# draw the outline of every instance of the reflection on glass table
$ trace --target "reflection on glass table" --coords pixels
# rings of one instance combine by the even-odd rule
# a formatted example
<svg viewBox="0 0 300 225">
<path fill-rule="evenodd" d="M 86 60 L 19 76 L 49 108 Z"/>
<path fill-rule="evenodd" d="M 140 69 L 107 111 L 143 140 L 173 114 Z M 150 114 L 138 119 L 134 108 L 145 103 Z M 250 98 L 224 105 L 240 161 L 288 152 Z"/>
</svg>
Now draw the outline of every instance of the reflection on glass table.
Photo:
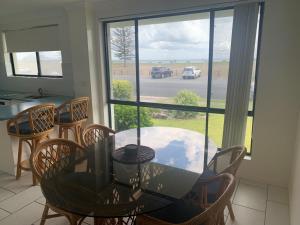
<svg viewBox="0 0 300 225">
<path fill-rule="evenodd" d="M 216 151 L 216 149 L 211 142 L 207 153 L 204 149 L 204 139 L 198 132 L 192 132 L 182 129 L 172 128 L 153 127 L 141 129 L 141 141 L 143 145 L 148 146 L 155 150 L 155 155 L 152 161 L 141 164 L 141 171 L 138 170 L 136 165 L 127 165 L 112 160 L 112 154 L 116 149 L 129 143 L 134 144 L 136 140 L 131 140 L 130 137 L 131 130 L 125 131 L 109 137 L 91 147 L 87 148 L 82 152 L 78 152 L 61 159 L 48 169 L 42 178 L 41 183 L 41 188 L 46 199 L 53 206 L 78 215 L 99 218 L 116 218 L 133 217 L 137 215 L 147 213 L 164 208 L 176 200 L 181 198 L 190 191 L 201 174 L 202 170 L 194 164 L 199 163 L 203 165 L 204 158 L 210 159 Z M 177 185 L 179 180 L 182 185 Z M 170 163 L 170 159 L 175 163 Z"/>
<path fill-rule="evenodd" d="M 155 150 L 155 158 L 152 162 L 170 166 L 180 169 L 198 173 L 202 173 L 205 161 L 209 162 L 215 154 L 217 150 L 217 148 L 213 141 L 208 140 L 208 147 L 205 153 L 205 136 L 201 133 L 185 129 L 166 127 L 143 127 L 141 130 L 140 139 L 141 145 L 148 146 Z M 136 136 L 136 129 L 131 129 L 129 130 L 123 131 L 116 134 L 115 143 L 116 141 L 116 148 L 124 146 L 128 144 L 137 143 Z"/>
</svg>

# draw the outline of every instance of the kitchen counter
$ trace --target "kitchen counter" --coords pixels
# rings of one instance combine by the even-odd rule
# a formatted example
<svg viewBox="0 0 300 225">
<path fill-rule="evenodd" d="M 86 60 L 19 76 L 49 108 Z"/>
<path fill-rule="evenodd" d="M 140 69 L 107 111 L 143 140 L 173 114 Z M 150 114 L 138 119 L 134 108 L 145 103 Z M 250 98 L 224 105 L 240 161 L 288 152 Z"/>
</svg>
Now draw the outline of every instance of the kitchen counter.
<svg viewBox="0 0 300 225">
<path fill-rule="evenodd" d="M 0 90 L 0 99 L 6 100 L 11 103 L 7 105 L 0 105 L 0 121 L 7 120 L 12 118 L 18 114 L 20 112 L 36 105 L 47 103 L 52 103 L 56 105 L 57 106 L 61 105 L 62 103 L 70 99 L 71 99 L 71 97 L 65 96 L 41 96 L 35 95 L 31 93 L 21 93 L 9 92 Z"/>
<path fill-rule="evenodd" d="M 0 147 L 0 170 L 15 176 L 16 169 L 18 150 L 19 139 L 16 137 L 8 135 L 6 125 L 8 120 L 16 116 L 20 112 L 34 106 L 45 103 L 52 103 L 58 106 L 72 97 L 64 96 L 41 96 L 37 94 L 31 93 L 25 93 L 11 92 L 0 90 Z M 26 144 L 23 145 L 24 150 L 22 158 L 24 159 L 29 158 L 30 154 L 30 150 Z M 57 137 L 57 131 L 54 131 L 52 135 L 53 137 Z"/>
</svg>

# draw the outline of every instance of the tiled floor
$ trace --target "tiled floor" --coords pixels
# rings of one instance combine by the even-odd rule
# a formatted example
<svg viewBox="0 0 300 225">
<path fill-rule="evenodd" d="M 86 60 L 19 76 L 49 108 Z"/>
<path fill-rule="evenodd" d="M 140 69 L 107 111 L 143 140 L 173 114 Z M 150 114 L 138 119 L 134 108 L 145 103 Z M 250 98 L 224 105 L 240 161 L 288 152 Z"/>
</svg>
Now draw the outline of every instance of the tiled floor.
<svg viewBox="0 0 300 225">
<path fill-rule="evenodd" d="M 236 190 L 232 199 L 234 212 L 236 217 L 236 221 L 231 221 L 226 210 L 226 225 L 289 225 L 288 193 L 286 189 L 269 185 L 261 184 L 242 179 L 239 179 Z M 39 224 L 45 201 L 40 190 L 39 186 L 31 187 L 31 174 L 29 173 L 22 176 L 20 180 L 16 181 L 14 177 L 8 175 L 0 172 L 0 225 L 37 225 Z M 69 225 L 66 219 L 62 217 L 58 218 L 47 220 L 46 225 Z M 88 218 L 85 222 L 85 224 L 92 224 L 92 220 Z"/>
</svg>

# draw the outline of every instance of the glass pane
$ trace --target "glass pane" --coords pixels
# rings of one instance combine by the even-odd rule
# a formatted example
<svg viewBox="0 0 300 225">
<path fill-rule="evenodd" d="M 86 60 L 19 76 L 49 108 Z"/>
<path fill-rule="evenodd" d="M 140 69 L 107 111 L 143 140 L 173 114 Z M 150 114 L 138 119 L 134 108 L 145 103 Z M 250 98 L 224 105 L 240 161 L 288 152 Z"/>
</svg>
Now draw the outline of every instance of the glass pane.
<svg viewBox="0 0 300 225">
<path fill-rule="evenodd" d="M 116 132 L 138 127 L 137 126 L 137 107 L 135 106 L 121 105 L 117 104 L 119 105 L 111 105 L 112 116 L 114 128 Z"/>
<path fill-rule="evenodd" d="M 18 53 L 13 53 L 13 57 L 15 72 L 15 74 L 20 75 L 38 75 L 38 70 L 37 66 L 36 53 L 34 52 L 16 52 Z"/>
<path fill-rule="evenodd" d="M 217 11 L 215 14 L 214 42 L 213 49 L 212 86 L 211 91 L 211 108 L 220 108 L 224 109 L 226 100 L 227 88 L 229 68 L 230 55 L 231 45 L 232 32 L 233 20 L 233 10 L 225 10 L 221 11 Z"/>
<path fill-rule="evenodd" d="M 208 136 L 218 147 L 222 147 L 223 132 L 224 122 L 224 115 L 222 114 L 209 114 L 208 132 Z"/>
<path fill-rule="evenodd" d="M 111 87 L 111 97 L 112 99 L 136 101 L 136 86 L 135 53 L 135 36 L 134 21 L 125 21 L 123 22 L 109 23 L 107 28 L 108 42 L 109 66 L 110 71 Z"/>
<path fill-rule="evenodd" d="M 251 147 L 252 133 L 252 129 L 253 117 L 248 116 L 247 121 L 245 136 L 245 145 L 247 149 L 247 153 L 250 153 L 251 151 Z"/>
<path fill-rule="evenodd" d="M 140 108 L 146 111 L 146 113 L 142 113 L 141 116 L 145 121 L 148 121 L 148 117 L 150 119 L 150 123 L 141 124 L 141 127 L 157 126 L 181 128 L 198 132 L 202 134 L 205 134 L 205 126 L 206 118 L 205 113 L 199 112 L 175 110 L 157 109 L 151 108 Z"/>
<path fill-rule="evenodd" d="M 41 73 L 42 75 L 53 76 L 62 76 L 62 61 L 61 52 L 59 51 L 46 51 L 42 52 L 39 52 L 41 69 Z"/>
<path fill-rule="evenodd" d="M 112 126 L 118 134 L 116 138 L 116 147 L 120 147 L 124 146 L 128 144 L 137 144 L 137 107 L 133 106 L 123 105 L 115 105 L 111 104 L 111 110 Z"/>
<path fill-rule="evenodd" d="M 141 101 L 185 105 L 206 106 L 207 86 L 208 57 L 209 53 L 209 13 L 200 13 L 196 14 L 184 15 L 139 20 L 139 45 Z"/>
<path fill-rule="evenodd" d="M 251 111 L 253 110 L 254 91 L 255 87 L 255 83 L 256 67 L 257 62 L 258 46 L 258 40 L 259 26 L 260 14 L 259 12 L 258 18 L 256 34 L 255 46 L 254 51 L 253 65 L 252 70 L 251 84 L 250 89 L 249 103 L 248 110 Z"/>
<path fill-rule="evenodd" d="M 177 168 L 190 170 L 196 172 L 202 172 L 204 160 L 205 138 L 205 128 L 206 118 L 205 113 L 187 111 L 173 110 L 169 110 L 152 108 L 140 107 L 141 117 L 141 144 L 148 146 L 150 146 L 156 150 L 156 162 L 160 163 L 160 164 L 173 166 Z M 208 147 L 214 147 L 212 144 Z"/>
</svg>

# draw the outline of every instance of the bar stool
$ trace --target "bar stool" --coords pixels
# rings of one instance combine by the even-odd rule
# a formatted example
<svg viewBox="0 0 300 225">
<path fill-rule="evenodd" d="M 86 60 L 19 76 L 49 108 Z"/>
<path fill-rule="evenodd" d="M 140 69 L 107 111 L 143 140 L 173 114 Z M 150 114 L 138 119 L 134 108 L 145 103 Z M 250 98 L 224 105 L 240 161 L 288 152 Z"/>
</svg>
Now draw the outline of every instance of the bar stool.
<svg viewBox="0 0 300 225">
<path fill-rule="evenodd" d="M 23 142 L 27 143 L 30 147 L 31 155 L 35 150 L 37 145 L 44 139 L 48 139 L 50 134 L 54 128 L 54 116 L 55 104 L 42 104 L 30 108 L 17 114 L 13 119 L 8 120 L 7 127 L 8 135 L 14 136 L 19 138 L 19 144 L 18 153 L 17 166 L 16 179 L 20 178 L 22 170 L 31 171 L 29 160 L 22 160 L 23 146 Z M 36 179 L 33 173 L 33 185 L 36 185 Z"/>
<path fill-rule="evenodd" d="M 64 103 L 60 106 L 56 108 L 56 113 L 55 124 L 59 126 L 59 138 L 63 138 L 68 139 L 68 131 L 70 130 L 73 132 L 75 140 L 78 144 L 81 144 L 81 135 L 82 123 L 87 121 L 88 115 L 88 106 L 89 98 L 87 97 L 81 97 L 79 98 L 73 99 L 68 101 Z"/>
</svg>

